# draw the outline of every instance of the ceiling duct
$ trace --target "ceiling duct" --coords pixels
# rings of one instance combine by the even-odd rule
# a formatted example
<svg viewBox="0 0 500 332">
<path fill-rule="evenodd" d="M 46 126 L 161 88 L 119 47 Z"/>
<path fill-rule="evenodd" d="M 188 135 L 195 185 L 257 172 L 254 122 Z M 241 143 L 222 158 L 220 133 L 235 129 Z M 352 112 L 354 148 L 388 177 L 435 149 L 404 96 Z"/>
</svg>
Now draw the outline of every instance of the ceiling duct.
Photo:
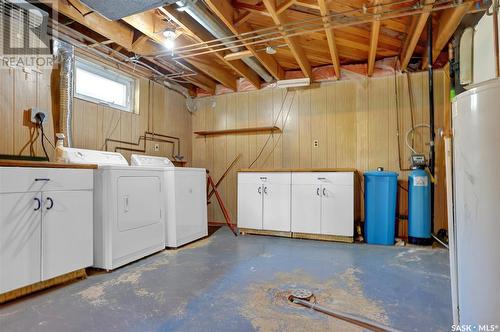
<svg viewBox="0 0 500 332">
<path fill-rule="evenodd" d="M 175 2 L 179 9 L 185 12 L 193 18 L 215 37 L 218 39 L 229 37 L 233 35 L 230 31 L 215 19 L 214 19 L 212 14 L 198 1 L 194 0 L 179 0 Z M 240 59 L 258 74 L 264 81 L 268 83 L 273 81 L 273 78 L 253 57 Z M 230 47 L 232 53 L 241 51 L 241 48 L 235 46 L 231 41 L 228 41 L 223 43 L 226 47 Z"/>
<path fill-rule="evenodd" d="M 170 4 L 175 3 L 175 0 L 140 0 L 142 1 L 132 0 L 81 0 L 81 2 L 93 10 L 99 13 L 110 20 L 117 20 L 128 16 L 146 11 L 151 9 Z"/>
</svg>

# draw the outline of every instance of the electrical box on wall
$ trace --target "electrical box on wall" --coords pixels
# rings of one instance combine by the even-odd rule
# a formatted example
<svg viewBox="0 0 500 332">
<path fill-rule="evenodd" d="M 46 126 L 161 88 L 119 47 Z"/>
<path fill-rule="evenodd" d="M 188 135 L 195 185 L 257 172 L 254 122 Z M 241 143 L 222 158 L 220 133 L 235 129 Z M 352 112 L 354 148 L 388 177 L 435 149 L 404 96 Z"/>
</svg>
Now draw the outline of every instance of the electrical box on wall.
<svg viewBox="0 0 500 332">
<path fill-rule="evenodd" d="M 36 123 L 36 124 L 40 122 L 43 123 L 47 122 L 48 118 L 48 114 L 47 111 L 35 107 L 30 109 L 30 118 L 32 123 Z M 41 121 L 35 116 L 38 114 L 40 114 L 39 119 L 40 117 Z"/>
</svg>

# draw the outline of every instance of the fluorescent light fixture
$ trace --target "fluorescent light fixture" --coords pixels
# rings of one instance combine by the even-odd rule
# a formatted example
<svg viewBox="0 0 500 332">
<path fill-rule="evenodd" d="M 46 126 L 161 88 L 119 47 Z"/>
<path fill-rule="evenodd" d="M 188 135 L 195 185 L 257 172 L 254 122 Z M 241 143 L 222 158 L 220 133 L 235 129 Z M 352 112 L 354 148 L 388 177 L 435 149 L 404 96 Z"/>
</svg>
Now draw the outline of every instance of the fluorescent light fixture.
<svg viewBox="0 0 500 332">
<path fill-rule="evenodd" d="M 289 88 L 298 87 L 309 86 L 310 84 L 310 78 L 302 78 L 298 79 L 280 80 L 277 81 L 276 87 L 279 88 Z"/>
</svg>

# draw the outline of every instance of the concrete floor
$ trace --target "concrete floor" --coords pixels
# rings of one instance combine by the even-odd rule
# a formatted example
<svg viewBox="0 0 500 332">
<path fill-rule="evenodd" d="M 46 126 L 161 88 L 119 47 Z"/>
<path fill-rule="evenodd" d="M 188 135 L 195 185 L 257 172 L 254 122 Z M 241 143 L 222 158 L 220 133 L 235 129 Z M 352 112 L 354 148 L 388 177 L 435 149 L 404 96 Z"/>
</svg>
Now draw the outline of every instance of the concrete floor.
<svg viewBox="0 0 500 332">
<path fill-rule="evenodd" d="M 404 331 L 448 331 L 452 320 L 451 309 L 448 252 L 444 250 L 347 244 L 248 235 L 235 238 L 227 228 L 222 228 L 209 237 L 176 251 L 167 250 L 112 272 L 92 275 L 88 279 L 39 293 L 0 307 L 0 331 L 65 331 L 246 331 L 328 330 L 345 331 L 358 331 L 356 327 L 322 314 L 291 304 L 286 299 L 291 288 L 307 288 L 315 292 L 318 304 L 373 319 Z"/>
</svg>

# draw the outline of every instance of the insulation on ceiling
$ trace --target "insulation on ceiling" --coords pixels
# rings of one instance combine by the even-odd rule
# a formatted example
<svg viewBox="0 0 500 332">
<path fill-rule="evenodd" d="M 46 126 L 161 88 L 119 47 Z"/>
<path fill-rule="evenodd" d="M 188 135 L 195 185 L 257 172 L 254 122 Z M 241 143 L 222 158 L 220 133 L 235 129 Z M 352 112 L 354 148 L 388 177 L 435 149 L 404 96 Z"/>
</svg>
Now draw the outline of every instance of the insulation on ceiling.
<svg viewBox="0 0 500 332">
<path fill-rule="evenodd" d="M 135 14 L 159 7 L 170 3 L 174 3 L 176 1 L 168 0 L 140 0 L 142 1 L 132 0 L 81 0 L 82 4 L 83 3 L 93 10 L 99 13 L 110 20 L 116 20 Z"/>
</svg>

